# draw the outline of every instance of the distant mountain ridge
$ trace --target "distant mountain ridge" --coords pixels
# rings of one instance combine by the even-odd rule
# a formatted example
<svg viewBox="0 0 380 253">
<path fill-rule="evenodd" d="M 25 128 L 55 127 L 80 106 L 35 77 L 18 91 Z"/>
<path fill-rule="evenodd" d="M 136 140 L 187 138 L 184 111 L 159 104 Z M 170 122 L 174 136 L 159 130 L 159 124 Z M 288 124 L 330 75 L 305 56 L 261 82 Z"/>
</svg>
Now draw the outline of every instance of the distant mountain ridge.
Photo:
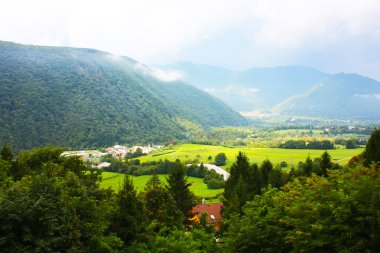
<svg viewBox="0 0 380 253">
<path fill-rule="evenodd" d="M 333 75 L 305 66 L 292 66 L 253 68 L 246 71 L 234 71 L 207 65 L 179 62 L 165 67 L 169 69 L 175 69 L 183 72 L 184 80 L 200 88 L 221 99 L 237 111 L 248 112 L 257 111 L 267 113 L 306 116 L 347 118 L 380 119 L 380 111 L 374 108 L 380 108 L 380 82 L 372 79 L 355 74 L 337 74 Z M 209 81 L 205 77 L 212 76 L 219 72 L 219 79 L 214 78 Z"/>
<path fill-rule="evenodd" d="M 182 82 L 164 82 L 153 76 L 151 68 L 127 57 L 122 57 L 92 49 L 32 46 L 24 45 L 8 42 L 0 42 L 0 144 L 9 143 L 16 150 L 49 144 L 60 145 L 77 148 L 100 147 L 117 143 L 160 143 L 183 138 L 187 133 L 190 126 L 211 127 L 248 124 L 246 119 L 219 100 L 204 92 Z"/>
</svg>

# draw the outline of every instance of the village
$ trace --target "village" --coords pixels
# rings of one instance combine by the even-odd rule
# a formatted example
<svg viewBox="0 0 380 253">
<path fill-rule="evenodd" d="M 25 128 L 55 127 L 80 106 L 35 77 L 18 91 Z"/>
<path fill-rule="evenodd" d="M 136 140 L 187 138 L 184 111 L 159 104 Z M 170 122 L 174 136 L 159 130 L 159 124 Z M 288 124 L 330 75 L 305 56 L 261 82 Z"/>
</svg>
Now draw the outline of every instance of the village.
<svg viewBox="0 0 380 253">
<path fill-rule="evenodd" d="M 108 167 L 112 164 L 108 162 L 102 162 L 102 157 L 110 155 L 115 158 L 120 159 L 124 159 L 127 154 L 133 154 L 137 152 L 143 154 L 141 155 L 146 155 L 155 150 L 163 147 L 159 145 L 137 146 L 133 146 L 129 148 L 125 146 L 121 145 L 116 145 L 106 148 L 103 152 L 96 150 L 88 150 L 68 151 L 64 151 L 61 155 L 65 157 L 75 156 L 79 157 L 82 161 L 87 162 L 92 164 L 92 166 L 101 169 Z"/>
</svg>

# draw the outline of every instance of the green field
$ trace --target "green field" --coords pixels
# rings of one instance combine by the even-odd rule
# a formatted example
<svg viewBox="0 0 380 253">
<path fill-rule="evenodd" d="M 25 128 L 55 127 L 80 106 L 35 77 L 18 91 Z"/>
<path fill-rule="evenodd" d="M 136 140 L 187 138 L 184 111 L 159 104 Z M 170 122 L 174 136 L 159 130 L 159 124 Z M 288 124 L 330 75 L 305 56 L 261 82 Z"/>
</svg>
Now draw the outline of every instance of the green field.
<svg viewBox="0 0 380 253">
<path fill-rule="evenodd" d="M 283 160 L 287 162 L 289 166 L 296 166 L 299 161 L 304 161 L 309 154 L 312 159 L 322 156 L 323 150 L 297 149 L 262 148 L 242 147 L 231 148 L 219 146 L 202 145 L 192 144 L 184 144 L 181 145 L 156 151 L 148 155 L 139 158 L 141 162 L 157 160 L 162 159 L 162 160 L 167 159 L 172 161 L 179 159 L 182 161 L 197 159 L 204 163 L 211 163 L 208 159 L 210 155 L 213 159 L 219 153 L 224 152 L 228 158 L 226 165 L 222 168 L 227 168 L 231 166 L 235 159 L 238 152 L 241 151 L 247 155 L 251 162 L 255 162 L 260 164 L 263 160 L 268 159 L 275 164 L 280 164 Z M 365 149 L 360 148 L 358 149 L 343 149 L 327 150 L 334 160 L 342 165 L 346 164 L 351 157 L 360 153 Z"/>
<path fill-rule="evenodd" d="M 212 198 L 218 194 L 222 193 L 224 189 L 208 189 L 206 184 L 203 183 L 203 179 L 199 178 L 192 177 L 188 177 L 188 181 L 192 183 L 190 190 L 197 196 L 204 198 Z M 113 189 L 117 191 L 119 187 L 123 182 L 124 178 L 124 174 L 108 172 L 102 172 L 102 179 L 101 186 L 105 188 L 111 187 Z M 142 176 L 130 176 L 133 180 L 135 188 L 138 192 L 144 190 L 146 183 L 151 176 L 149 175 L 144 175 Z M 158 175 L 162 183 L 166 183 L 166 177 L 169 175 Z"/>
</svg>

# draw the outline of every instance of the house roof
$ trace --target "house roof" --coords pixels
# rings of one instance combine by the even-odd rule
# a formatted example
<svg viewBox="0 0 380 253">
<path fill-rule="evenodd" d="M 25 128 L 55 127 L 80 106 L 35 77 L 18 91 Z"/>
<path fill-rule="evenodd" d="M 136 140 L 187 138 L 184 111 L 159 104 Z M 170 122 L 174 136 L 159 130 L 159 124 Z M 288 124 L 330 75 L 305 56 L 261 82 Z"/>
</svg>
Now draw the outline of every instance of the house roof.
<svg viewBox="0 0 380 253">
<path fill-rule="evenodd" d="M 193 208 L 194 213 L 199 217 L 204 213 L 206 213 L 208 214 L 207 219 L 210 223 L 211 221 L 216 222 L 220 222 L 222 219 L 220 212 L 223 205 L 223 203 L 212 203 L 208 204 L 200 204 L 194 207 Z"/>
</svg>

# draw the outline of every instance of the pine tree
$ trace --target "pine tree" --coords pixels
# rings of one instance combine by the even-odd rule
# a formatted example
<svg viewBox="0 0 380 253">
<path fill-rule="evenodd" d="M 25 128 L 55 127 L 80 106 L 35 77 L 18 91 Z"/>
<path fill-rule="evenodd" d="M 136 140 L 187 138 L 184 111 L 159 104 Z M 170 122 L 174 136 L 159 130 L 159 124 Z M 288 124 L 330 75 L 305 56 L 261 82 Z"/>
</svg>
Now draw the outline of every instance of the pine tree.
<svg viewBox="0 0 380 253">
<path fill-rule="evenodd" d="M 270 172 L 273 170 L 273 164 L 268 160 L 270 159 L 265 159 L 262 164 L 260 169 L 261 173 L 262 184 L 265 188 L 268 184 L 268 180 Z"/>
<path fill-rule="evenodd" d="M 112 229 L 125 243 L 129 244 L 137 239 L 142 233 L 146 223 L 146 218 L 143 204 L 138 198 L 135 191 L 132 179 L 131 180 L 127 174 L 125 174 L 124 184 L 123 182 L 122 188 L 117 195 L 117 209 L 114 215 L 112 222 Z"/>
<path fill-rule="evenodd" d="M 189 211 L 193 207 L 195 203 L 195 199 L 194 195 L 189 188 L 192 184 L 187 181 L 187 177 L 185 175 L 185 169 L 183 165 L 177 160 L 167 180 L 168 185 L 166 186 L 171 195 L 176 203 L 178 209 L 187 217 L 189 215 Z"/>
<path fill-rule="evenodd" d="M 333 163 L 331 161 L 331 156 L 326 150 L 321 156 L 319 161 L 320 171 L 320 175 L 323 176 L 327 176 L 327 169 L 331 169 L 333 165 Z"/>
<path fill-rule="evenodd" d="M 147 216 L 151 221 L 155 220 L 158 230 L 164 227 L 180 227 L 184 218 L 181 211 L 177 208 L 176 203 L 171 195 L 165 187 L 163 187 L 159 178 L 155 172 L 152 176 L 147 183 L 144 191 L 142 195 L 146 208 Z"/>
<path fill-rule="evenodd" d="M 313 169 L 313 162 L 310 157 L 311 156 L 308 156 L 305 161 L 306 162 L 302 165 L 302 169 L 304 173 L 306 176 L 310 176 Z"/>
<path fill-rule="evenodd" d="M 380 128 L 376 128 L 372 134 L 371 135 L 366 146 L 365 150 L 363 154 L 363 158 L 366 160 L 364 162 L 367 167 L 371 162 L 375 162 L 375 163 L 380 161 Z"/>
<path fill-rule="evenodd" d="M 226 217 L 235 212 L 240 214 L 244 204 L 248 201 L 253 199 L 255 195 L 260 193 L 261 189 L 261 180 L 257 165 L 255 164 L 250 166 L 249 161 L 247 157 L 243 152 L 239 152 L 236 158 L 235 163 L 231 166 L 230 171 L 230 176 L 226 182 L 225 182 L 223 215 Z"/>
<path fill-rule="evenodd" d="M 251 195 L 249 199 L 253 199 L 254 195 L 262 194 L 261 193 L 262 181 L 260 172 L 257 164 L 255 163 L 250 166 L 250 172 L 248 178 L 248 191 L 250 194 Z"/>
</svg>

